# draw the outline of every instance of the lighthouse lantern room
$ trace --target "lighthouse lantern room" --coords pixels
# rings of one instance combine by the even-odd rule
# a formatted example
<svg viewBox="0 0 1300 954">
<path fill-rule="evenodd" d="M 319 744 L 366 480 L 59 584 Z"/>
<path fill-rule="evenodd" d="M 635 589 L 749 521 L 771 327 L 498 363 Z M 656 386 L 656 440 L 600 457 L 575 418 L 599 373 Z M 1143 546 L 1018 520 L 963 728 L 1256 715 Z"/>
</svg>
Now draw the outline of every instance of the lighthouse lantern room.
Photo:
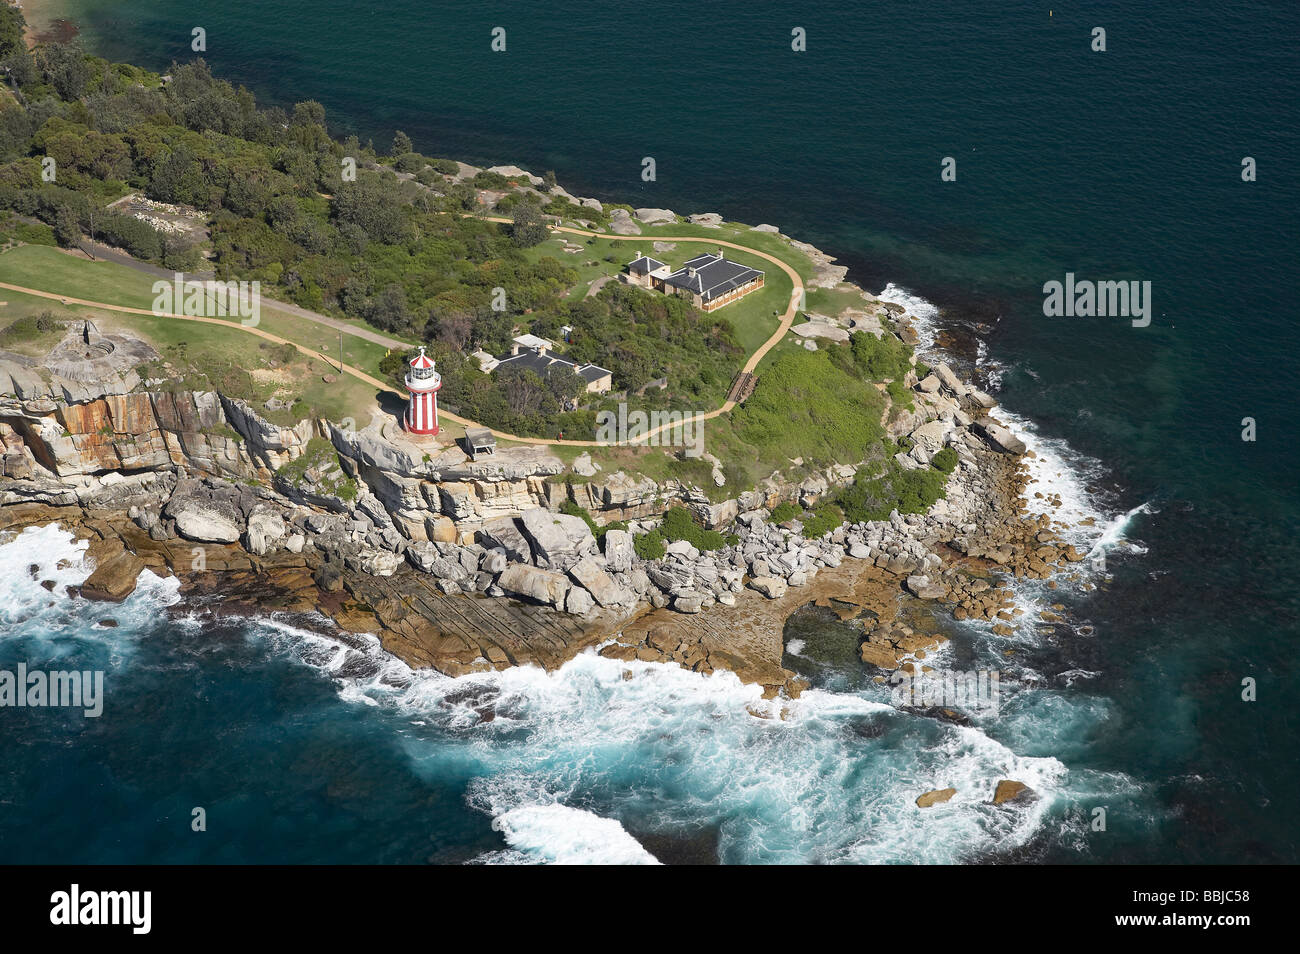
<svg viewBox="0 0 1300 954">
<path fill-rule="evenodd" d="M 435 362 L 425 354 L 425 349 L 421 347 L 418 355 L 409 362 L 409 368 L 405 378 L 405 385 L 409 393 L 409 400 L 403 423 L 406 430 L 414 434 L 436 435 L 439 431 L 437 415 L 437 392 L 441 386 L 441 377 L 435 369 Z"/>
</svg>

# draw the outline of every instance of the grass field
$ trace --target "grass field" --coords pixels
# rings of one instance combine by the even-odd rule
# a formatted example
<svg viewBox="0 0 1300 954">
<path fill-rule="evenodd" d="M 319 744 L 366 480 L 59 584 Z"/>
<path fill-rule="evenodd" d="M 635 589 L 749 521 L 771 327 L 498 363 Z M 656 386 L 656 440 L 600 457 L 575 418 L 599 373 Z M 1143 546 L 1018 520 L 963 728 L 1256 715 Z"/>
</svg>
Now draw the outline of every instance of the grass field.
<svg viewBox="0 0 1300 954">
<path fill-rule="evenodd" d="M 318 414 L 336 420 L 351 416 L 363 427 L 377 403 L 376 388 L 347 375 L 340 375 L 332 364 L 298 354 L 287 363 L 280 359 L 275 345 L 258 337 L 220 326 L 149 315 L 135 315 L 61 302 L 15 292 L 5 292 L 0 310 L 0 328 L 8 329 L 21 320 L 48 311 L 64 319 L 92 319 L 104 333 L 125 332 L 146 339 L 172 368 L 152 370 L 201 389 L 223 381 L 231 395 L 263 402 L 272 397 L 301 398 Z M 153 277 L 115 263 L 93 262 L 41 246 L 21 246 L 0 255 L 0 281 L 124 307 L 151 308 Z M 262 302 L 260 329 L 337 358 L 339 348 L 338 331 L 278 310 Z M 377 366 L 388 350 L 384 346 L 345 334 L 343 338 L 343 361 L 382 379 Z M 295 418 L 288 412 L 263 411 L 274 423 L 292 423 Z M 43 342 L 27 341 L 27 348 L 0 345 L 36 357 Z M 237 381 L 231 375 L 236 372 L 251 372 Z"/>
</svg>

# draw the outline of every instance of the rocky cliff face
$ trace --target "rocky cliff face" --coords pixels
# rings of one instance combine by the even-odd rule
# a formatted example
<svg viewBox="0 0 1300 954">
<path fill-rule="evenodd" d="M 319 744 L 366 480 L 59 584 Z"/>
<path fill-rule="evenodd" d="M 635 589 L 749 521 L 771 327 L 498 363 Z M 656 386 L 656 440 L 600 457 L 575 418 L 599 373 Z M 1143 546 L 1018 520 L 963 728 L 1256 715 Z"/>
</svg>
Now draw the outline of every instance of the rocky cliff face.
<svg viewBox="0 0 1300 954">
<path fill-rule="evenodd" d="M 940 448 L 951 447 L 960 461 L 947 495 L 927 514 L 838 528 L 817 540 L 805 539 L 800 524 L 771 525 L 769 511 L 784 499 L 810 506 L 854 477 L 855 467 L 842 464 L 791 482 L 777 476 L 721 502 L 693 487 L 616 473 L 565 476 L 565 465 L 544 447 L 502 447 L 495 457 L 472 461 L 458 448 L 415 444 L 383 420 L 359 429 L 305 419 L 289 427 L 274 425 L 246 403 L 211 392 L 164 391 L 109 394 L 73 403 L 46 396 L 0 396 L 0 504 L 79 506 L 83 524 L 111 511 L 126 553 L 107 552 L 105 578 L 88 589 L 121 598 L 140 559 L 181 574 L 177 553 L 234 571 L 245 563 L 287 571 L 294 605 L 331 607 L 342 591 L 355 601 L 330 612 L 355 630 L 367 618 L 377 621 L 385 644 L 411 662 L 457 673 L 534 661 L 550 666 L 610 635 L 623 634 L 603 651 L 632 658 L 673 660 L 706 671 L 722 666 L 747 673 L 774 693 L 794 676 L 780 667 L 779 627 L 755 624 L 752 651 L 742 659 L 730 637 L 716 626 L 658 622 L 628 630 L 627 623 L 648 612 L 681 620 L 765 602 L 784 607 L 819 574 L 850 561 L 879 576 L 885 589 L 952 601 L 969 614 L 991 619 L 1005 608 L 995 596 L 973 590 L 944 562 L 955 552 L 1031 575 L 1047 575 L 1052 564 L 1081 558 L 1053 545 L 1047 526 L 1025 526 L 1016 513 L 1018 441 L 984 414 L 993 402 L 941 366 L 915 385 L 915 410 L 891 416 L 889 430 L 912 438 L 897 459 L 902 467 L 926 467 Z M 708 554 L 677 540 L 660 560 L 643 560 L 634 553 L 633 533 L 611 529 L 600 546 L 585 520 L 558 512 L 571 499 L 601 524 L 629 520 L 633 531 L 650 528 L 669 506 L 682 502 L 708 527 L 735 531 L 736 541 Z M 864 636 L 864 661 L 890 669 L 925 643 L 909 632 L 881 625 Z M 467 611 L 465 597 L 495 597 L 492 611 Z M 305 587 L 322 594 L 315 605 Z"/>
</svg>

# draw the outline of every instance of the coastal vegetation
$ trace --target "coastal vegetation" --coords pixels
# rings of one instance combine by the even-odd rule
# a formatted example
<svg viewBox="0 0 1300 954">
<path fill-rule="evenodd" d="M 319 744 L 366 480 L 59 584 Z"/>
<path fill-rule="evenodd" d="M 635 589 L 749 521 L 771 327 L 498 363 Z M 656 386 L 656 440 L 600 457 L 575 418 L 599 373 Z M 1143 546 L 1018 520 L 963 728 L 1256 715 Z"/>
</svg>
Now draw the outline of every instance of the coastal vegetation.
<svg viewBox="0 0 1300 954">
<path fill-rule="evenodd" d="M 634 408 L 699 413 L 721 406 L 745 359 L 771 336 L 794 288 L 790 276 L 740 249 L 726 254 L 767 271 L 764 288 L 709 315 L 680 299 L 608 280 L 639 251 L 684 259 L 671 240 L 688 236 L 733 242 L 782 259 L 807 283 L 816 273 L 812 260 L 779 235 L 725 222 L 715 229 L 684 222 L 644 224 L 639 235 L 552 233 L 555 217 L 599 232 L 623 206 L 588 207 L 568 200 L 553 179 L 475 169 L 422 152 L 400 131 L 388 149 L 330 135 L 323 106 L 308 100 L 288 109 L 259 106 L 251 93 L 214 76 L 202 60 L 172 66 L 167 77 L 89 56 L 75 42 L 25 49 L 19 12 L 7 8 L 0 22 L 0 53 L 14 95 L 0 110 L 0 228 L 14 243 L 76 246 L 88 235 L 172 271 L 210 270 L 217 279 L 259 281 L 271 297 L 388 337 L 392 347 L 348 335 L 336 358 L 400 388 L 410 352 L 422 342 L 439 364 L 444 409 L 503 432 L 537 437 L 591 439 L 598 414 L 625 401 Z M 886 423 L 915 407 L 910 389 L 911 349 L 888 331 L 878 337 L 858 331 L 846 345 L 824 340 L 816 351 L 790 343 L 772 349 L 758 366 L 755 391 L 729 414 L 709 419 L 706 442 L 716 465 L 657 449 L 593 451 L 593 459 L 657 479 L 676 478 L 718 501 L 779 471 L 793 477 L 838 463 L 879 462 L 870 491 L 845 508 L 845 515 L 889 503 L 906 507 L 933 496 L 931 487 L 885 467 Z M 315 359 L 232 338 L 225 329 L 133 315 L 110 318 L 143 333 L 163 355 L 145 374 L 255 402 L 279 422 L 301 412 L 364 419 L 377 404 L 375 390 Z M 146 309 L 151 278 L 116 265 L 18 246 L 0 256 L 0 274 L 14 284 Z M 485 374 L 473 351 L 499 356 L 525 331 L 553 341 L 555 354 L 612 371 L 614 392 L 595 396 L 567 369 L 541 373 L 506 366 Z M 261 328 L 335 358 L 331 332 L 268 301 Z M 835 314 L 862 301 L 860 292 L 818 287 L 808 290 L 808 307 Z M 138 199 L 190 217 L 197 226 L 178 230 L 126 210 Z M 802 518 L 819 524 L 834 514 L 824 507 Z M 13 316 L 33 307 L 22 295 L 14 295 Z M 485 220 L 484 195 L 502 221 Z"/>
</svg>

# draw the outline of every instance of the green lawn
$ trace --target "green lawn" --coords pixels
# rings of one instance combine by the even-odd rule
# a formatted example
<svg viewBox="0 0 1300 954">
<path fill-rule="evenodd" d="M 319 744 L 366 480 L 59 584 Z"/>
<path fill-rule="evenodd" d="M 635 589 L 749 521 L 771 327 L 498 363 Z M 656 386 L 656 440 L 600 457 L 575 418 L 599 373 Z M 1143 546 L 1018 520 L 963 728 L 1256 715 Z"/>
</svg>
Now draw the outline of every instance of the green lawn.
<svg viewBox="0 0 1300 954">
<path fill-rule="evenodd" d="M 833 317 L 837 316 L 849 309 L 866 309 L 867 303 L 858 289 L 837 288 L 833 289 L 817 288 L 808 292 L 806 298 L 806 310 Z"/>
<path fill-rule="evenodd" d="M 60 302 L 15 292 L 3 292 L 4 306 L 0 306 L 0 326 L 10 327 L 14 322 L 48 310 L 63 318 L 91 318 L 103 332 L 125 331 L 148 340 L 173 369 L 149 368 L 151 374 L 175 376 L 179 383 L 202 389 L 224 379 L 230 395 L 261 402 L 278 393 L 302 398 L 316 413 L 334 420 L 351 417 L 364 427 L 375 404 L 377 388 L 344 374 L 327 362 L 298 355 L 286 366 L 275 355 L 275 345 L 256 336 L 222 326 L 149 315 L 134 315 Z M 87 261 L 44 246 L 22 246 L 0 255 L 0 281 L 124 307 L 150 308 L 154 278 L 116 263 Z M 260 329 L 337 358 L 339 346 L 338 331 L 264 305 L 259 325 Z M 377 366 L 388 350 L 384 346 L 345 334 L 343 361 L 382 379 Z M 235 381 L 227 376 L 232 371 L 283 372 Z M 281 424 L 295 422 L 291 413 L 263 411 L 269 419 Z"/>
</svg>

